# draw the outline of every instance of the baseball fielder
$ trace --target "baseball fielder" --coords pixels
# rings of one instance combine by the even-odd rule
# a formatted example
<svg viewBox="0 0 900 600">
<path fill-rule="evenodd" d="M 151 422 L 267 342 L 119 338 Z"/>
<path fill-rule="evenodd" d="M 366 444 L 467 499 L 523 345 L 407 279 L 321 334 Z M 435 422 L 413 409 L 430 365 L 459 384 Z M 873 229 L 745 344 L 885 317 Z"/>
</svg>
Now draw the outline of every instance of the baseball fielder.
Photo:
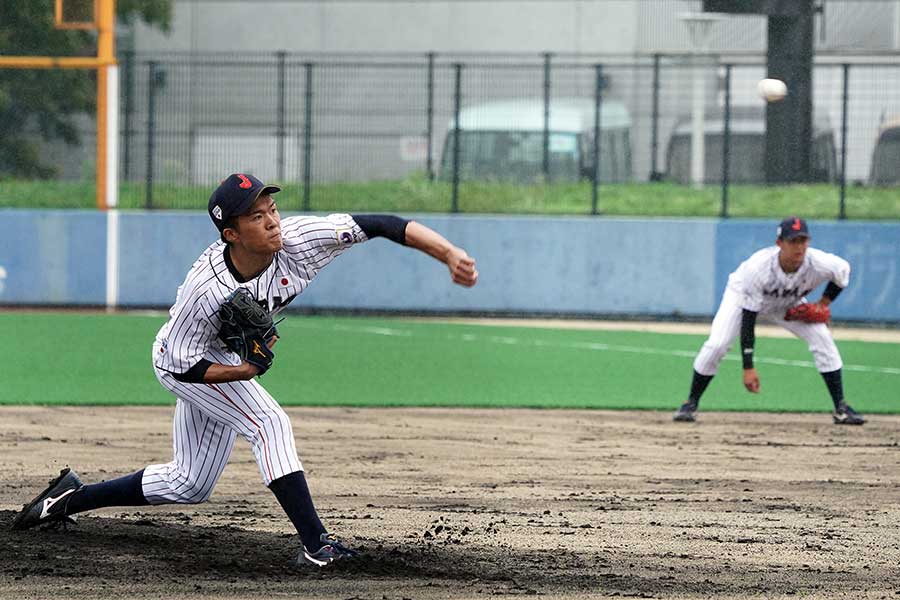
<svg viewBox="0 0 900 600">
<path fill-rule="evenodd" d="M 693 423 L 701 395 L 717 372 L 719 364 L 740 332 L 743 367 L 743 383 L 748 392 L 760 392 L 760 381 L 753 364 L 756 319 L 760 313 L 808 343 L 816 366 L 825 381 L 834 405 L 833 420 L 835 424 L 862 425 L 866 420 L 845 402 L 842 383 L 842 360 L 826 322 L 830 313 L 827 307 L 849 283 L 850 264 L 840 257 L 809 247 L 810 237 L 807 224 L 802 218 L 789 217 L 779 224 L 775 245 L 757 251 L 731 273 L 719 308 L 713 321 L 709 338 L 702 347 L 693 364 L 694 372 L 689 398 L 674 415 L 674 421 Z M 805 296 L 826 280 L 828 284 L 819 302 L 799 310 L 795 307 L 808 303 Z M 815 315 L 811 322 L 793 319 L 793 311 Z"/>
<path fill-rule="evenodd" d="M 285 412 L 254 377 L 271 365 L 276 334 L 266 341 L 267 348 L 254 350 L 264 358 L 243 361 L 219 341 L 220 307 L 236 288 L 244 288 L 272 315 L 278 314 L 332 261 L 353 245 L 381 236 L 424 252 L 448 265 L 452 282 L 471 288 L 478 278 L 474 260 L 439 234 L 421 224 L 394 216 L 334 214 L 326 217 L 304 216 L 281 219 L 272 195 L 281 188 L 264 184 L 251 174 L 232 174 L 213 192 L 207 210 L 221 237 L 198 257 L 178 291 L 170 317 L 158 333 L 151 353 L 157 380 L 177 397 L 173 428 L 174 460 L 163 464 L 152 464 L 126 477 L 84 486 L 74 471 L 67 469 L 16 517 L 14 528 L 23 529 L 49 522 L 71 520 L 71 515 L 100 507 L 203 502 L 209 498 L 225 466 L 238 435 L 251 445 L 263 482 L 272 491 L 297 530 L 303 546 L 296 563 L 320 566 L 356 554 L 327 532 L 317 516 L 297 453 L 291 423 Z"/>
</svg>

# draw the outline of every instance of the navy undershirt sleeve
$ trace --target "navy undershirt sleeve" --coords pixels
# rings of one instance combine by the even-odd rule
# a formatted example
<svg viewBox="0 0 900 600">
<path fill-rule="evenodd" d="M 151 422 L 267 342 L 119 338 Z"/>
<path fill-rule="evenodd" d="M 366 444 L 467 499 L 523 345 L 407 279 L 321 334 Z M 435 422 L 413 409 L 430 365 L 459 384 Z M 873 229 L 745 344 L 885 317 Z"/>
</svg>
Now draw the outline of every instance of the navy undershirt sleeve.
<svg viewBox="0 0 900 600">
<path fill-rule="evenodd" d="M 826 287 L 823 293 L 823 296 L 829 298 L 829 300 L 834 301 L 837 297 L 844 289 L 837 285 L 833 282 L 829 282 Z"/>
<path fill-rule="evenodd" d="M 743 369 L 753 369 L 753 355 L 755 340 L 755 325 L 757 316 L 756 312 L 743 309 L 741 327 L 741 345 L 743 365 Z"/>
<path fill-rule="evenodd" d="M 189 383 L 203 383 L 206 372 L 213 363 L 206 359 L 201 359 L 198 363 L 193 366 L 187 371 L 183 373 L 172 373 L 173 377 L 180 382 Z"/>
<path fill-rule="evenodd" d="M 406 245 L 406 236 L 405 231 L 409 221 L 393 215 L 367 214 L 351 215 L 354 220 L 364 232 L 368 238 L 383 237 L 402 245 Z"/>
</svg>

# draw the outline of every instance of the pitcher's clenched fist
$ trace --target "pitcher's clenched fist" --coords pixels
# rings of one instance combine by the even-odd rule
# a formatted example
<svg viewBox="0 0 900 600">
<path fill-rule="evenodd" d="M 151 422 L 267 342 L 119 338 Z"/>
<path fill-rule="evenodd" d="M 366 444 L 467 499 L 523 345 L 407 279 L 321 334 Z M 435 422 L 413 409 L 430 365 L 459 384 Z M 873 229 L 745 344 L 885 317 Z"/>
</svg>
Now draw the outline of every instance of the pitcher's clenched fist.
<svg viewBox="0 0 900 600">
<path fill-rule="evenodd" d="M 475 267 L 475 260 L 466 254 L 464 250 L 454 247 L 449 254 L 447 262 L 453 282 L 466 287 L 472 287 L 477 283 L 478 273 Z"/>
</svg>

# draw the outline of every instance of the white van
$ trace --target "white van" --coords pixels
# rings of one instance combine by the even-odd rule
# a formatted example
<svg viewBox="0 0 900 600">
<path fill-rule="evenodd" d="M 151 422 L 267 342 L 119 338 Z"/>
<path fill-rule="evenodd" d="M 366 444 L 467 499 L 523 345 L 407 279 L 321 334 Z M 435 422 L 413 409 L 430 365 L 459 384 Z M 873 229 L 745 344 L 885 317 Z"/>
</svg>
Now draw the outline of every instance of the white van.
<svg viewBox="0 0 900 600">
<path fill-rule="evenodd" d="M 512 99 L 471 106 L 460 111 L 459 171 L 461 180 L 482 180 L 521 183 L 531 183 L 544 180 L 544 99 Z M 549 114 L 549 181 L 575 181 L 593 178 L 593 149 L 595 102 L 593 98 L 551 99 Z M 600 182 L 620 182 L 630 180 L 632 175 L 631 120 L 628 111 L 620 101 L 603 100 L 601 105 L 600 134 Z M 449 180 L 453 175 L 453 157 L 456 120 L 451 118 L 443 149 L 440 167 L 440 179 Z"/>
<path fill-rule="evenodd" d="M 765 184 L 765 107 L 732 107 L 730 118 L 730 144 L 729 183 Z M 691 150 L 692 120 L 690 115 L 685 115 L 677 121 L 668 143 L 666 177 L 668 181 L 686 184 L 691 182 Z M 813 181 L 834 182 L 838 179 L 834 134 L 826 118 L 816 118 L 813 123 L 813 147 L 811 171 Z M 705 132 L 705 183 L 719 183 L 722 179 L 722 164 L 724 129 L 724 116 L 721 109 L 707 114 L 704 126 Z"/>
<path fill-rule="evenodd" d="M 879 129 L 879 134 L 873 152 L 869 181 L 872 186 L 894 186 L 900 183 L 900 117 L 894 117 L 884 122 Z"/>
</svg>

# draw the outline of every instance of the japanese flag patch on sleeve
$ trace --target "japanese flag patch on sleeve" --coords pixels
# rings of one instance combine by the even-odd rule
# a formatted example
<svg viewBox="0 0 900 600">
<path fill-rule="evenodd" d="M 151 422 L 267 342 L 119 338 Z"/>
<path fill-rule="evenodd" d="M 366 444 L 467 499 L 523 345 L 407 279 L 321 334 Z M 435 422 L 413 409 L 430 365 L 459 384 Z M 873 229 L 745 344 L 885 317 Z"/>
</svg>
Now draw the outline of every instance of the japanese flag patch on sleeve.
<svg viewBox="0 0 900 600">
<path fill-rule="evenodd" d="M 353 244 L 355 240 L 353 232 L 351 228 L 337 228 L 336 231 L 337 240 L 340 245 L 345 246 Z"/>
</svg>

